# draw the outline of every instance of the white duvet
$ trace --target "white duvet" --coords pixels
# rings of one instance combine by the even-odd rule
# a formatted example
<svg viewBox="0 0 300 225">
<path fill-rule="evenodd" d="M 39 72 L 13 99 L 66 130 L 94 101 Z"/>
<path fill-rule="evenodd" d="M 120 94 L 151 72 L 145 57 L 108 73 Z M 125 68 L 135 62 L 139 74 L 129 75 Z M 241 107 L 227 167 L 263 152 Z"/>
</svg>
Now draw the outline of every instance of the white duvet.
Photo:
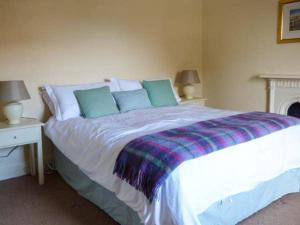
<svg viewBox="0 0 300 225">
<path fill-rule="evenodd" d="M 171 174 L 158 191 L 158 200 L 150 204 L 144 195 L 113 174 L 114 164 L 119 153 L 128 142 L 140 136 L 190 124 L 199 121 L 232 115 L 237 113 L 192 105 L 181 105 L 174 107 L 157 108 L 141 110 L 91 120 L 80 118 L 75 118 L 64 121 L 57 121 L 51 118 L 45 126 L 45 133 L 63 153 L 67 157 L 83 171 L 88 177 L 109 190 L 116 193 L 117 197 L 138 213 L 142 222 L 148 225 L 181 225 L 185 224 L 194 225 L 200 224 L 197 217 L 212 204 L 227 197 L 252 189 L 262 182 L 272 179 L 290 169 L 300 167 L 300 126 L 295 126 L 252 141 L 227 148 L 196 159 L 184 162 Z"/>
</svg>

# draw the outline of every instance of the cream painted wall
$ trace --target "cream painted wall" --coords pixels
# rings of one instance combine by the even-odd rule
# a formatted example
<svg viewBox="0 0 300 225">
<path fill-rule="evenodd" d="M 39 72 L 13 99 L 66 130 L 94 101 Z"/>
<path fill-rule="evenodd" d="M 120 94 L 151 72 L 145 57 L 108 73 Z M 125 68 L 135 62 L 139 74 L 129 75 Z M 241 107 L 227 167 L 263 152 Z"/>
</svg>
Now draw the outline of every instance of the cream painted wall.
<svg viewBox="0 0 300 225">
<path fill-rule="evenodd" d="M 266 86 L 264 81 L 254 77 L 260 74 L 300 74 L 300 65 L 299 61 L 300 43 L 288 44 L 276 44 L 277 26 L 277 14 L 278 0 L 203 0 L 203 57 L 204 89 L 204 96 L 209 99 L 208 104 L 215 107 L 230 109 L 247 111 L 258 110 L 266 110 Z"/>
<path fill-rule="evenodd" d="M 202 5 L 200 0 L 154 0 L 148 1 L 132 0 L 2 0 L 0 3 L 0 80 L 21 79 L 25 81 L 32 98 L 28 101 L 24 101 L 25 110 L 24 115 L 45 120 L 49 116 L 45 112 L 43 104 L 38 92 L 38 87 L 44 84 L 63 84 L 82 83 L 98 81 L 113 76 L 135 79 L 152 78 L 161 75 L 173 76 L 182 69 L 196 68 L 201 72 L 202 38 Z M 22 168 L 23 152 L 15 152 L 12 157 L 0 160 L 0 172 L 6 171 L 2 168 L 17 162 Z M 2 120 L 4 116 L 0 114 Z"/>
<path fill-rule="evenodd" d="M 201 3 L 197 0 L 153 0 L 149 1 L 131 0 L 124 1 L 120 0 L 28 0 L 21 1 L 16 0 L 5 0 L 0 2 L 0 80 L 24 79 L 33 98 L 29 101 L 24 102 L 26 116 L 42 117 L 42 106 L 37 87 L 47 83 L 54 84 L 66 84 L 98 81 L 111 76 L 117 76 L 142 79 L 152 77 L 157 74 L 166 74 L 172 76 L 178 71 L 185 68 L 201 68 Z"/>
</svg>

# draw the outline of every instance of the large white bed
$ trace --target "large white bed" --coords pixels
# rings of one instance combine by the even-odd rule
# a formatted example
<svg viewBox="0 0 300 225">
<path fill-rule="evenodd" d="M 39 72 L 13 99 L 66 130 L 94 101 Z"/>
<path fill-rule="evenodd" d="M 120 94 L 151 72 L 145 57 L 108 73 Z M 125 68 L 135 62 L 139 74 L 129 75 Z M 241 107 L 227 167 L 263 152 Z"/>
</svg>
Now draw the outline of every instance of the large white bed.
<svg viewBox="0 0 300 225">
<path fill-rule="evenodd" d="M 175 169 L 159 189 L 158 194 L 158 199 L 150 203 L 143 193 L 138 191 L 133 187 L 113 174 L 114 166 L 119 153 L 128 142 L 138 137 L 160 131 L 191 124 L 196 122 L 238 114 L 239 112 L 226 111 L 192 105 L 179 105 L 172 107 L 165 107 L 137 110 L 126 113 L 108 116 L 96 119 L 73 118 L 63 121 L 58 121 L 53 118 L 49 119 L 45 126 L 45 132 L 59 150 L 89 178 L 106 189 L 112 192 L 123 202 L 139 215 L 141 223 L 149 225 L 201 225 L 198 216 L 216 202 L 234 195 L 254 189 L 259 185 L 275 178 L 294 168 L 300 168 L 300 126 L 294 126 L 251 141 L 230 147 L 224 149 L 193 160 L 186 161 Z"/>
</svg>

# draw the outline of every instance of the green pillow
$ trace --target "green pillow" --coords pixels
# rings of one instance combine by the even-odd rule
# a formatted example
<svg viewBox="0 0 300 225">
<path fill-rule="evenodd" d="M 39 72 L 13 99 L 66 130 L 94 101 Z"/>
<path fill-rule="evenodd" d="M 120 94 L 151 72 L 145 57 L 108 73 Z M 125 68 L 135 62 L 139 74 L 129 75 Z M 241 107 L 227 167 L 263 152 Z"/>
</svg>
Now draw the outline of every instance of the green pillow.
<svg viewBox="0 0 300 225">
<path fill-rule="evenodd" d="M 136 90 L 127 91 L 113 92 L 112 94 L 113 96 L 116 101 L 119 108 L 121 112 L 127 112 L 132 110 L 141 109 L 152 107 L 151 103 L 148 96 L 147 91 L 144 89 L 140 89 Z"/>
<path fill-rule="evenodd" d="M 108 86 L 104 86 L 104 87 L 92 89 L 84 90 L 78 90 L 74 91 L 74 93 L 78 101 L 83 117 L 88 118 L 97 118 L 103 116 L 119 113 L 119 111 Z"/>
<path fill-rule="evenodd" d="M 169 79 L 164 80 L 143 81 L 143 85 L 144 87 L 147 91 L 152 105 L 156 107 L 167 106 L 173 106 L 178 105 L 178 103 L 174 95 L 172 88 L 171 83 Z"/>
</svg>

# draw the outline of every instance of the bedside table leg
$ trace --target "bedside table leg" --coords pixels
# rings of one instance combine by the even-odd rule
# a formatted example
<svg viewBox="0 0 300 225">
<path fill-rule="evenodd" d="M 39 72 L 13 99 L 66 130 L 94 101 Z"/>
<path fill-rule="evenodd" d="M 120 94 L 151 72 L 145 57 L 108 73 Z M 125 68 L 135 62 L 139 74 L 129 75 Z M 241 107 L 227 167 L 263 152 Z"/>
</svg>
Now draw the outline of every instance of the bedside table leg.
<svg viewBox="0 0 300 225">
<path fill-rule="evenodd" d="M 38 174 L 39 184 L 42 185 L 44 184 L 44 173 L 43 158 L 42 143 L 40 140 L 37 144 L 37 153 L 38 169 Z"/>
<path fill-rule="evenodd" d="M 29 146 L 30 162 L 30 171 L 32 176 L 35 176 L 36 175 L 36 171 L 35 156 L 35 146 L 34 144 L 30 144 Z"/>
</svg>

